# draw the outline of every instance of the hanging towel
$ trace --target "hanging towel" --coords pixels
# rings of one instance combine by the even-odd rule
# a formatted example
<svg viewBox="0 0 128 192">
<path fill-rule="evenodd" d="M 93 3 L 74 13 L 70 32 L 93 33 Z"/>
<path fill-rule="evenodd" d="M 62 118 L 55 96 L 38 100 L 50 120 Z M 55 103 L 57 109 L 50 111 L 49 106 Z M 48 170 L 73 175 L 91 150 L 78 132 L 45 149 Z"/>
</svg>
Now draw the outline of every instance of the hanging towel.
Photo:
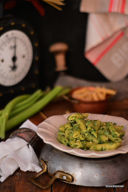
<svg viewBox="0 0 128 192">
<path fill-rule="evenodd" d="M 89 13 L 86 37 L 85 52 L 85 57 L 110 81 L 117 81 L 121 80 L 127 76 L 128 74 L 128 0 L 81 0 L 80 9 L 81 12 L 85 12 Z"/>
</svg>

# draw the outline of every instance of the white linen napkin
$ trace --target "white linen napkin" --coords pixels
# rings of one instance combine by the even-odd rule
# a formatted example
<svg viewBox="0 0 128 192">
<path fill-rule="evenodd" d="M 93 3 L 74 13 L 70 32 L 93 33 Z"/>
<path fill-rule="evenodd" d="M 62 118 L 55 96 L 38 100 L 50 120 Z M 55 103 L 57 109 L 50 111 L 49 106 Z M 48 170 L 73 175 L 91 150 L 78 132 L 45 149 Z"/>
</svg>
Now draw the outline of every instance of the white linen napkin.
<svg viewBox="0 0 128 192">
<path fill-rule="evenodd" d="M 32 147 L 29 144 L 29 148 L 26 141 L 18 137 L 13 137 L 15 138 L 10 138 L 5 141 L 0 143 L 0 182 L 3 182 L 7 177 L 11 175 L 19 168 L 23 171 L 33 171 L 37 172 L 41 171 L 41 167 L 39 166 L 39 162 L 37 157 Z M 28 120 L 22 124 L 21 128 L 24 127 L 34 130 L 36 133 L 37 129 L 37 126 L 30 121 Z"/>
</svg>

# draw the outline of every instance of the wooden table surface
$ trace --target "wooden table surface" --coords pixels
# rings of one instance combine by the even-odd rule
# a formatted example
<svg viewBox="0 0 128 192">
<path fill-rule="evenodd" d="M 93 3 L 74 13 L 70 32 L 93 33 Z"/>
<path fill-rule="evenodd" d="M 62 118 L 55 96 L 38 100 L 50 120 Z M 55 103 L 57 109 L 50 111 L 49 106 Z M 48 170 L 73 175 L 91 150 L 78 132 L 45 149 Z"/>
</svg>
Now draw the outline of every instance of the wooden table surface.
<svg viewBox="0 0 128 192">
<path fill-rule="evenodd" d="M 49 189 L 45 190 L 43 190 L 33 185 L 29 180 L 29 178 L 35 173 L 29 172 L 23 172 L 19 170 L 17 170 L 13 175 L 8 178 L 2 183 L 0 183 L 0 192 L 128 192 L 128 181 L 125 182 L 121 184 L 124 187 L 120 188 L 119 186 L 111 188 L 111 187 L 105 188 L 107 187 L 82 187 L 64 183 L 60 181 L 56 181 Z M 70 103 L 66 101 L 59 101 L 50 104 L 41 111 L 48 117 L 52 115 L 61 114 L 63 114 L 67 112 L 72 112 L 72 107 Z M 118 116 L 121 116 L 127 119 L 128 119 L 128 99 L 121 101 L 114 101 L 109 104 L 107 114 Z M 39 113 L 29 119 L 36 124 L 40 123 L 43 119 L 40 113 Z M 39 181 L 42 183 L 42 182 L 46 182 L 49 180 L 49 176 L 46 173 L 45 175 L 40 177 Z"/>
</svg>

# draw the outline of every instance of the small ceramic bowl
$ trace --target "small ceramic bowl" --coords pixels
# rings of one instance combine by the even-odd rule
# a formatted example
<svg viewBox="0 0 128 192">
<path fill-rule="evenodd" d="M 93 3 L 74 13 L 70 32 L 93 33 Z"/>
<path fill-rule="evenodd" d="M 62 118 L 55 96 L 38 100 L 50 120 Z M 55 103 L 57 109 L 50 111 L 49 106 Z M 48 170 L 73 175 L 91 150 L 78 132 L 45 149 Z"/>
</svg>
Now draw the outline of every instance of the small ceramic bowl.
<svg viewBox="0 0 128 192">
<path fill-rule="evenodd" d="M 76 99 L 75 100 L 72 96 L 73 92 L 81 88 L 80 86 L 79 88 L 71 89 L 73 90 L 69 93 L 69 97 L 68 97 L 72 104 L 72 107 L 74 112 L 89 113 L 106 113 L 108 108 L 108 105 L 110 101 L 113 96 L 112 95 L 106 96 L 108 97 L 104 100 L 94 101 L 83 101 Z"/>
<path fill-rule="evenodd" d="M 78 103 L 72 102 L 72 106 L 74 111 L 84 113 L 100 113 L 98 114 L 106 113 L 107 111 L 108 106 L 108 102 L 106 99 L 105 101 L 101 101 L 87 102 L 79 101 Z"/>
</svg>

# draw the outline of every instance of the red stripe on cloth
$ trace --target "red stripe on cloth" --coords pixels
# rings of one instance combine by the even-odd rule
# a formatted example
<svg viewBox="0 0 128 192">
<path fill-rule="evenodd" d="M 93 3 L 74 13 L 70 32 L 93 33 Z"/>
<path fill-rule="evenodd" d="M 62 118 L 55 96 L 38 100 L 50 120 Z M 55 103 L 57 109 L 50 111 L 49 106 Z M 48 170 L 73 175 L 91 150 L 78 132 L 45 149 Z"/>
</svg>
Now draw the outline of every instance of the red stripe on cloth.
<svg viewBox="0 0 128 192">
<path fill-rule="evenodd" d="M 126 0 L 122 0 L 122 2 L 121 11 L 119 12 L 124 13 L 125 10 Z"/>
<path fill-rule="evenodd" d="M 93 63 L 95 65 L 99 62 L 106 53 L 118 42 L 116 41 L 119 41 L 124 34 L 124 32 L 121 32 L 111 43 L 108 47 L 107 46 L 105 50 L 102 51 L 104 52 L 101 52 L 101 53 L 96 59 Z"/>
<path fill-rule="evenodd" d="M 114 0 L 110 0 L 109 6 L 109 10 L 107 11 L 111 12 L 112 12 L 112 11 Z"/>
</svg>

